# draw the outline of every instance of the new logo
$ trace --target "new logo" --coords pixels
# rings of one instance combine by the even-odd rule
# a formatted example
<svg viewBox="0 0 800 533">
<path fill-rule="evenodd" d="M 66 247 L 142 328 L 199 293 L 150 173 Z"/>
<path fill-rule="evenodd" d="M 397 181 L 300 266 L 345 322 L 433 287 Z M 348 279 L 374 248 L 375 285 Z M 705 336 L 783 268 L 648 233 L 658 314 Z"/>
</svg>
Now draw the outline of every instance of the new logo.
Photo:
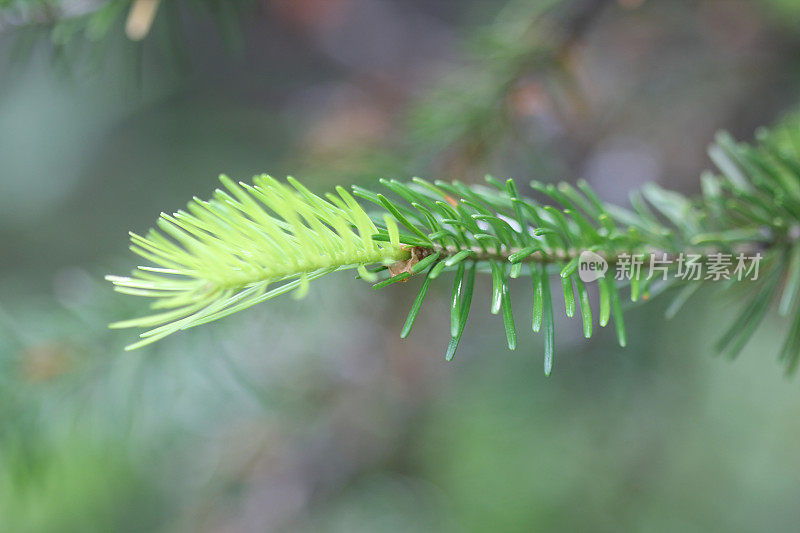
<svg viewBox="0 0 800 533">
<path fill-rule="evenodd" d="M 581 252 L 579 258 L 578 273 L 581 280 L 585 282 L 592 282 L 604 276 L 608 269 L 608 263 L 604 258 L 597 254 L 588 250 Z"/>
</svg>

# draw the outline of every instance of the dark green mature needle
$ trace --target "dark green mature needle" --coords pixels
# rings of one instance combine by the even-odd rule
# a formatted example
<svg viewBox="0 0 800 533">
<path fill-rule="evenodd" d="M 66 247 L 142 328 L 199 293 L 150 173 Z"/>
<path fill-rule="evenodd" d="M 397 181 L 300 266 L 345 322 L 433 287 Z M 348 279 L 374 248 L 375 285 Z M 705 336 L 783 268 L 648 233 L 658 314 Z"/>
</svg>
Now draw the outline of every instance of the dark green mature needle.
<svg viewBox="0 0 800 533">
<path fill-rule="evenodd" d="M 564 295 L 565 305 L 565 312 L 567 317 L 571 318 L 574 316 L 576 308 L 573 288 L 571 278 L 569 277 L 560 277 L 561 281 L 562 289 Z"/>
<path fill-rule="evenodd" d="M 457 333 L 460 325 L 461 305 L 465 267 L 464 263 L 459 263 L 454 280 L 453 291 L 452 291 L 450 311 L 451 321 L 451 336 L 455 336 Z"/>
<path fill-rule="evenodd" d="M 386 279 L 377 283 L 372 286 L 373 289 L 379 289 L 388 286 L 388 285 L 402 281 L 410 277 L 413 274 L 409 272 L 404 272 L 394 276 Z"/>
<path fill-rule="evenodd" d="M 431 269 L 428 276 L 432 279 L 436 279 L 445 268 L 447 263 L 444 261 L 440 261 L 434 265 Z"/>
<path fill-rule="evenodd" d="M 420 310 L 424 299 L 432 282 L 432 279 L 429 274 L 425 279 L 422 284 L 401 332 L 401 338 L 406 338 L 409 334 Z"/>
<path fill-rule="evenodd" d="M 543 309 L 543 319 L 542 319 L 545 336 L 544 367 L 544 372 L 548 377 L 552 372 L 554 353 L 555 328 L 554 321 L 552 300 L 549 282 L 546 273 L 541 272 L 542 301 Z"/>
<path fill-rule="evenodd" d="M 514 350 L 517 342 L 516 333 L 508 285 L 508 279 L 505 273 L 505 265 L 492 260 L 490 264 L 492 272 L 493 284 L 493 294 L 491 312 L 495 315 L 502 309 L 505 330 L 509 349 Z"/>
<path fill-rule="evenodd" d="M 502 294 L 502 312 L 508 347 L 511 350 L 515 350 L 517 345 L 517 338 L 510 295 L 507 280 L 503 283 Z"/>
<path fill-rule="evenodd" d="M 630 298 L 632 302 L 637 302 L 641 295 L 641 285 L 642 283 L 640 275 L 632 274 L 630 281 Z"/>
<path fill-rule="evenodd" d="M 465 276 L 465 282 L 462 292 L 462 300 L 459 307 L 460 311 L 458 319 L 458 330 L 452 335 L 447 348 L 445 359 L 450 362 L 453 358 L 464 331 L 470 308 L 474 285 L 476 269 L 476 264 L 474 262 Z"/>
<path fill-rule="evenodd" d="M 445 263 L 447 267 L 450 267 L 461 262 L 472 254 L 472 250 L 461 250 L 446 260 Z"/>
<path fill-rule="evenodd" d="M 413 273 L 417 273 L 422 271 L 430 265 L 436 261 L 437 261 L 440 255 L 438 252 L 435 253 L 424 258 L 418 262 L 414 265 L 413 265 L 411 269 Z"/>
<path fill-rule="evenodd" d="M 604 278 L 600 278 L 598 281 L 598 285 L 600 304 L 599 326 L 604 327 L 608 324 L 610 319 L 611 303 L 611 298 L 608 284 L 610 283 Z"/>
<path fill-rule="evenodd" d="M 611 312 L 614 322 L 619 345 L 624 348 L 627 343 L 625 326 L 621 304 L 621 300 L 616 285 L 612 282 L 607 282 L 611 303 Z"/>
<path fill-rule="evenodd" d="M 419 229 L 413 224 L 402 214 L 400 212 L 395 205 L 382 195 L 378 193 L 377 197 L 381 204 L 405 227 L 410 230 L 424 242 L 430 243 L 429 236 Z"/>
<path fill-rule="evenodd" d="M 503 292 L 503 276 L 496 260 L 490 260 L 489 262 L 492 274 L 493 286 L 493 292 L 491 304 L 491 313 L 496 314 L 500 311 Z"/>
<path fill-rule="evenodd" d="M 543 286 L 542 288 L 543 279 L 546 279 L 541 265 L 536 265 L 531 267 L 531 275 L 533 283 L 533 294 L 532 317 L 532 330 L 535 332 L 539 332 L 541 328 L 543 319 Z"/>
<path fill-rule="evenodd" d="M 517 263 L 526 257 L 536 252 L 541 250 L 541 245 L 531 245 L 525 247 L 509 256 L 509 261 L 513 263 Z"/>
<path fill-rule="evenodd" d="M 561 269 L 560 276 L 563 278 L 567 278 L 571 276 L 577 269 L 579 264 L 579 257 L 575 257 Z"/>
<path fill-rule="evenodd" d="M 582 318 L 583 332 L 586 339 L 590 338 L 592 334 L 593 323 L 592 322 L 592 313 L 590 305 L 589 296 L 588 292 L 582 280 L 573 278 L 576 286 L 580 303 L 580 309 Z"/>
</svg>

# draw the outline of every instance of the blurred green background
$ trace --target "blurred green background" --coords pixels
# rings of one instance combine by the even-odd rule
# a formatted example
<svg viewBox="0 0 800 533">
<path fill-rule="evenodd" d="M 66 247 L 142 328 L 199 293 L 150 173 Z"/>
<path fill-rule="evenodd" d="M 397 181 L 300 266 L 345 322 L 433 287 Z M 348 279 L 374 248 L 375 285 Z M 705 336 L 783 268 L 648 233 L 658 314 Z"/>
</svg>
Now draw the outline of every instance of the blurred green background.
<svg viewBox="0 0 800 533">
<path fill-rule="evenodd" d="M 345 273 L 319 281 L 304 301 L 277 300 L 134 352 L 122 352 L 135 333 L 107 330 L 107 322 L 141 314 L 144 303 L 113 293 L 103 275 L 131 271 L 137 260 L 126 250 L 128 229 L 143 233 L 162 211 L 179 210 L 192 196 L 209 197 L 221 172 L 243 180 L 259 173 L 296 176 L 320 192 L 351 183 L 374 184 L 381 177 L 480 180 L 486 172 L 519 182 L 587 179 L 607 201 L 625 202 L 629 191 L 650 180 L 687 193 L 698 190 L 700 173 L 710 165 L 704 150 L 721 127 L 743 140 L 795 108 L 800 84 L 800 3 L 790 0 L 568 0 L 493 2 L 486 0 L 295 0 L 163 2 L 146 39 L 132 43 L 122 31 L 131 1 L 94 2 L 1 0 L 0 5 L 0 531 L 228 531 L 784 531 L 796 529 L 800 513 L 800 390 L 772 358 L 787 324 L 773 315 L 736 362 L 712 357 L 712 344 L 738 306 L 708 290 L 667 323 L 660 301 L 628 310 L 630 346 L 620 350 L 608 331 L 585 343 L 576 321 L 559 320 L 555 369 L 550 379 L 542 374 L 542 338 L 524 334 L 528 286 L 514 287 L 521 342 L 516 352 L 506 352 L 501 321 L 488 313 L 490 282 L 480 279 L 470 323 L 454 363 L 443 362 L 449 318 L 445 297 L 429 297 L 409 340 L 398 337 L 419 280 L 376 291 Z"/>
</svg>

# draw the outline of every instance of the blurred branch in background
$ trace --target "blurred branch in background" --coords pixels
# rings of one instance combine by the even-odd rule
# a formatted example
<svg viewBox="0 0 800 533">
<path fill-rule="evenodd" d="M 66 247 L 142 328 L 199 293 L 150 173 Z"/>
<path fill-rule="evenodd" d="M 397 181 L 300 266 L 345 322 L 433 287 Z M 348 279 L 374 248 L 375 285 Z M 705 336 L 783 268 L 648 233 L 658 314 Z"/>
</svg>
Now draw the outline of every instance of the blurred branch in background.
<svg viewBox="0 0 800 533">
<path fill-rule="evenodd" d="M 439 71 L 422 80 L 412 78 L 412 83 L 401 82 L 402 76 L 388 76 L 380 70 L 355 82 L 370 92 L 387 95 L 376 100 L 395 110 L 401 101 L 405 110 L 397 120 L 387 119 L 380 105 L 360 110 L 365 117 L 356 124 L 370 124 L 359 136 L 360 129 L 332 114 L 329 123 L 324 120 L 314 129 L 315 135 L 309 139 L 315 157 L 296 162 L 304 173 L 334 173 L 342 178 L 374 179 L 364 169 L 400 176 L 425 172 L 450 179 L 475 180 L 497 163 L 512 145 L 539 152 L 539 141 L 534 142 L 520 129 L 532 119 L 537 134 L 550 139 L 561 129 L 585 112 L 585 102 L 570 65 L 584 35 L 611 2 L 607 0 L 557 1 L 534 2 L 514 0 L 503 7 L 490 24 L 462 32 L 470 35 L 458 46 L 467 56 L 460 64 L 443 67 L 435 62 L 427 69 Z M 535 159 L 546 167 L 551 164 L 550 158 L 541 152 Z"/>
<path fill-rule="evenodd" d="M 109 43 L 117 41 L 124 35 L 132 42 L 122 45 L 138 58 L 132 69 L 141 69 L 141 44 L 136 42 L 149 38 L 157 41 L 160 53 L 171 58 L 175 65 L 182 65 L 187 56 L 185 29 L 193 18 L 210 17 L 229 50 L 240 50 L 243 46 L 241 19 L 259 6 L 255 0 L 184 0 L 167 2 L 159 8 L 161 0 L 1 0 L 0 5 L 0 36 L 11 49 L 12 61 L 17 63 L 27 61 L 41 42 L 49 43 L 53 62 L 65 71 L 72 71 L 79 65 L 88 63 L 95 69 L 102 68 L 104 58 L 108 56 Z M 158 31 L 152 30 L 155 23 Z"/>
<path fill-rule="evenodd" d="M 496 151 L 511 139 L 520 140 L 531 149 L 535 149 L 532 143 L 525 143 L 520 134 L 520 121 L 528 117 L 535 117 L 542 121 L 540 128 L 546 132 L 548 120 L 552 125 L 570 122 L 570 114 L 581 112 L 585 104 L 569 64 L 584 35 L 610 2 L 606 0 L 585 0 L 577 2 L 510 2 L 499 14 L 490 26 L 479 29 L 469 44 L 472 58 L 465 67 L 450 71 L 445 79 L 411 111 L 408 122 L 411 153 L 427 155 L 434 171 L 438 175 L 454 179 L 472 180 L 488 170 Z"/>
</svg>

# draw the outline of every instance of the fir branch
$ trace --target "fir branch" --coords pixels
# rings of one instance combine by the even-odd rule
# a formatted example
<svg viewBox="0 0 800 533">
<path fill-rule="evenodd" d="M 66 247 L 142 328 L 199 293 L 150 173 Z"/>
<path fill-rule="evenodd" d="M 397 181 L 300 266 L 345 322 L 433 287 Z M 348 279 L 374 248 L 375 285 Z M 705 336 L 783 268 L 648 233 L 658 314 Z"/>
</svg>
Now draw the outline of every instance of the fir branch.
<svg viewBox="0 0 800 533">
<path fill-rule="evenodd" d="M 554 360 L 554 313 L 549 275 L 559 276 L 567 317 L 579 316 L 584 337 L 592 337 L 594 316 L 602 328 L 613 321 L 620 346 L 628 342 L 622 311 L 622 291 L 634 302 L 648 300 L 674 287 L 682 287 L 666 314 L 674 315 L 703 282 L 685 281 L 673 276 L 658 281 L 634 272 L 621 284 L 609 276 L 598 278 L 599 312 L 591 310 L 588 286 L 579 276 L 580 253 L 591 251 L 619 268 L 624 258 L 639 254 L 657 254 L 665 259 L 695 253 L 700 263 L 710 264 L 722 254 L 759 254 L 763 256 L 762 277 L 743 284 L 753 292 L 739 317 L 717 347 L 731 357 L 739 353 L 778 297 L 780 313 L 794 315 L 792 331 L 780 356 L 789 371 L 796 367 L 800 350 L 796 335 L 800 322 L 800 241 L 800 157 L 794 143 L 800 141 L 800 127 L 786 124 L 772 132 L 760 132 L 758 145 L 738 144 L 723 133 L 709 152 L 721 173 L 703 175 L 703 195 L 694 199 L 650 185 L 631 195 L 631 209 L 605 204 L 586 182 L 553 184 L 531 183 L 541 200 L 523 197 L 513 179 L 503 182 L 487 176 L 486 185 L 445 182 L 380 180 L 386 191 L 379 193 L 355 186 L 352 193 L 378 208 L 370 217 L 343 188 L 323 200 L 289 177 L 290 187 L 264 175 L 255 179 L 254 187 L 222 179 L 227 191 L 218 191 L 209 203 L 194 199 L 187 211 L 160 218 L 159 229 L 143 237 L 132 235 L 133 250 L 158 266 L 141 268 L 131 277 L 109 277 L 120 292 L 155 298 L 154 309 L 167 310 L 148 317 L 116 323 L 113 327 L 151 327 L 133 349 L 183 329 L 206 323 L 293 289 L 302 296 L 310 281 L 338 269 L 357 268 L 361 278 L 374 280 L 388 266 L 388 276 L 374 286 L 380 288 L 420 273 L 426 276 L 400 335 L 408 336 L 432 284 L 445 271 L 455 272 L 451 297 L 451 332 L 445 358 L 453 357 L 465 329 L 477 272 L 491 275 L 493 287 L 490 311 L 502 316 L 509 349 L 516 349 L 517 335 L 511 304 L 512 279 L 527 274 L 533 281 L 532 330 L 545 332 L 544 371 L 549 374 Z M 366 267 L 377 262 L 380 268 L 369 271 Z"/>
</svg>

